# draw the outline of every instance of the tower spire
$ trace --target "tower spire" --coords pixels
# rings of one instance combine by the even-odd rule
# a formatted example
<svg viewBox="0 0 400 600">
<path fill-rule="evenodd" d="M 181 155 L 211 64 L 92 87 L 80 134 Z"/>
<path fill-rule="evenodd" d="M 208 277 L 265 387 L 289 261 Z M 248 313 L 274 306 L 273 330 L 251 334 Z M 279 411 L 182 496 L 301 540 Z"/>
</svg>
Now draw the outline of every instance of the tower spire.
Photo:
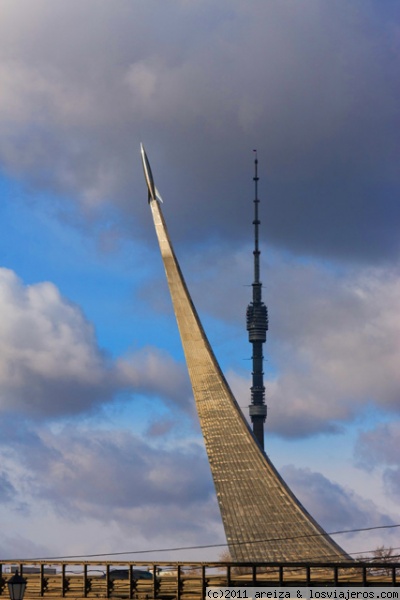
<svg viewBox="0 0 400 600">
<path fill-rule="evenodd" d="M 252 363 L 253 369 L 252 374 L 251 403 L 249 407 L 249 412 L 253 427 L 253 433 L 262 449 L 264 449 L 264 423 L 266 419 L 267 409 L 265 402 L 265 389 L 263 381 L 263 345 L 266 340 L 266 333 L 268 329 L 268 319 L 267 308 L 262 301 L 262 284 L 260 280 L 260 261 L 259 238 L 259 227 L 260 223 L 258 211 L 259 204 L 258 193 L 258 161 L 257 150 L 253 150 L 255 154 L 254 167 L 255 174 L 253 178 L 255 190 L 254 207 L 254 218 L 253 222 L 254 228 L 254 280 L 252 286 L 252 301 L 247 308 L 246 318 L 247 322 L 247 329 L 249 333 L 249 340 L 252 345 Z"/>
</svg>

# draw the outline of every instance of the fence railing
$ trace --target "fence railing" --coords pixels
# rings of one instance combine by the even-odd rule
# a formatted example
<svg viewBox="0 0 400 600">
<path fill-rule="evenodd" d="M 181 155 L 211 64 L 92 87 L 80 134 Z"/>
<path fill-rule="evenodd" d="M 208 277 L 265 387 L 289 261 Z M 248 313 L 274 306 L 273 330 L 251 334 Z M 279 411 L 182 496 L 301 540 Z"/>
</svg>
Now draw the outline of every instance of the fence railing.
<svg viewBox="0 0 400 600">
<path fill-rule="evenodd" d="M 114 598 L 176 600 L 195 600 L 204 598 L 206 588 L 228 586 L 238 587 L 331 586 L 350 586 L 365 587 L 400 586 L 400 562 L 364 562 L 356 561 L 335 563 L 299 562 L 272 563 L 190 562 L 65 561 L 42 561 L 23 560 L 19 561 L 0 561 L 0 597 L 8 598 L 7 581 L 17 570 L 27 579 L 26 600 L 38 598 Z"/>
</svg>

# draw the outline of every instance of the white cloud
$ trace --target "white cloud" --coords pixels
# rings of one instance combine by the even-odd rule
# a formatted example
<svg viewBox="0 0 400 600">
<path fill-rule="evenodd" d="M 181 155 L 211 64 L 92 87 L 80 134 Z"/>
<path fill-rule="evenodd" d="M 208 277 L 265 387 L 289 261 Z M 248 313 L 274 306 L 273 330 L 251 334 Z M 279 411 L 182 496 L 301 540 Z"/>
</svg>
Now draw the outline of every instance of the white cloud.
<svg viewBox="0 0 400 600">
<path fill-rule="evenodd" d="M 396 414 L 400 412 L 400 318 L 398 307 L 398 299 L 400 292 L 400 277 L 397 269 L 383 268 L 336 269 L 335 265 L 299 260 L 293 257 L 284 259 L 275 256 L 269 264 L 263 263 L 264 300 L 269 310 L 269 329 L 264 349 L 266 400 L 268 407 L 268 428 L 283 435 L 301 437 L 323 431 L 334 432 L 344 423 L 352 421 L 371 405 L 382 411 Z M 237 366 L 236 371 L 231 365 L 229 378 L 239 403 L 244 406 L 249 403 L 249 391 L 251 376 L 251 364 L 237 361 L 251 355 L 251 347 L 243 336 L 245 307 L 251 300 L 251 289 L 240 284 L 252 281 L 251 260 L 242 253 L 239 255 L 221 255 L 210 269 L 208 265 L 208 254 L 203 258 L 199 255 L 190 261 L 186 271 L 194 275 L 193 283 L 186 277 L 201 315 L 204 311 L 224 321 L 228 326 L 239 321 L 237 339 L 228 328 L 215 341 L 217 355 L 224 351 L 223 338 L 231 335 L 240 349 L 236 356 Z M 207 283 L 203 277 L 196 281 L 196 273 L 207 273 Z M 248 377 L 243 376 L 244 367 L 248 365 Z M 264 248 L 262 256 L 268 256 L 268 249 Z"/>
<path fill-rule="evenodd" d="M 50 418 L 87 411 L 103 403 L 112 401 L 118 392 L 156 396 L 162 401 L 191 411 L 190 391 L 184 367 L 175 362 L 167 353 L 148 348 L 113 362 L 99 347 L 93 327 L 87 320 L 78 306 L 69 302 L 52 283 L 46 282 L 27 286 L 10 270 L 0 268 L 0 311 L 2 315 L 0 326 L 0 410 L 4 412 L 16 412 L 31 416 L 45 416 Z"/>
<path fill-rule="evenodd" d="M 61 413 L 72 413 L 87 409 L 92 405 L 110 396 L 114 385 L 110 378 L 112 371 L 105 356 L 98 348 L 94 331 L 77 306 L 70 303 L 61 296 L 57 288 L 48 282 L 25 287 L 12 271 L 0 269 L 0 302 L 2 317 L 0 328 L 0 378 L 2 410 L 21 412 L 32 415 L 39 414 L 55 415 Z"/>
<path fill-rule="evenodd" d="M 295 434 L 295 427 L 301 433 L 304 428 L 322 427 L 353 418 L 356 413 L 371 404 L 384 411 L 400 412 L 400 376 L 397 366 L 400 360 L 400 319 L 397 306 L 400 282 L 397 272 L 383 269 L 353 272 L 337 277 L 328 271 L 311 266 L 299 267 L 284 269 L 275 281 L 271 300 L 275 309 L 271 308 L 271 338 L 274 325 L 280 338 L 271 347 L 272 359 L 282 372 L 269 387 L 271 404 L 276 407 L 276 417 L 272 414 L 272 421 L 279 428 L 289 427 L 288 433 Z M 285 415 L 290 414 L 295 425 L 289 426 Z"/>
</svg>

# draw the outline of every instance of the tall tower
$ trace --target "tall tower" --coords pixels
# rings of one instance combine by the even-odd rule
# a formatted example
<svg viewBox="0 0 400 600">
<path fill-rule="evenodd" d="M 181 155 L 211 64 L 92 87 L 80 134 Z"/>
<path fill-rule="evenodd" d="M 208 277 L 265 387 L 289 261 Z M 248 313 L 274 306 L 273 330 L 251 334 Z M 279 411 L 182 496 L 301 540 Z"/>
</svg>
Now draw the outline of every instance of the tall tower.
<svg viewBox="0 0 400 600">
<path fill-rule="evenodd" d="M 281 477 L 266 454 L 260 448 L 222 372 L 207 338 L 192 300 L 171 243 L 146 153 L 142 146 L 142 160 L 148 191 L 148 198 L 180 334 L 204 440 L 227 540 L 232 558 L 237 561 L 346 561 L 350 558 L 318 524 L 305 509 Z"/>
<path fill-rule="evenodd" d="M 254 280 L 252 286 L 252 301 L 248 306 L 246 316 L 247 328 L 249 335 L 249 340 L 253 347 L 252 358 L 253 371 L 252 373 L 251 404 L 249 407 L 249 412 L 253 427 L 253 433 L 262 449 L 264 449 L 264 423 L 266 419 L 267 412 L 267 408 L 265 404 L 265 389 L 263 381 L 263 345 L 266 340 L 266 333 L 268 329 L 268 316 L 267 309 L 262 300 L 262 284 L 260 280 L 260 261 L 259 238 L 259 227 L 260 223 L 258 211 L 259 202 L 258 195 L 258 164 L 257 151 L 255 151 L 255 159 L 254 163 L 255 169 L 254 183 L 255 187 L 254 210 L 254 240 L 255 244 L 253 253 L 254 257 Z"/>
</svg>

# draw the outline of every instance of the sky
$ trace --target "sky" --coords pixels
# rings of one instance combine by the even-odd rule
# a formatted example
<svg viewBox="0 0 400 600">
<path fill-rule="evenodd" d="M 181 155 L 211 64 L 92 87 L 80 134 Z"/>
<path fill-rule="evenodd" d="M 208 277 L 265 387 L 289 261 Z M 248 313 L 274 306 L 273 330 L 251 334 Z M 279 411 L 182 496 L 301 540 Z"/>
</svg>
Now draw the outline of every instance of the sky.
<svg viewBox="0 0 400 600">
<path fill-rule="evenodd" d="M 215 353 L 245 415 L 250 400 L 251 350 L 245 327 L 245 309 L 251 299 L 254 148 L 258 150 L 260 212 L 261 274 L 270 323 L 265 352 L 265 379 L 268 413 L 264 436 L 267 454 L 307 509 L 327 531 L 369 529 L 334 536 L 349 553 L 366 556 L 379 546 L 399 548 L 400 501 L 400 225 L 399 182 L 400 6 L 397 0 L 219 0 L 218 4 L 209 0 L 0 0 L 0 545 L 0 559 L 123 553 L 123 559 L 206 560 L 220 556 L 225 538 L 148 203 L 139 152 L 140 141 L 146 146 L 173 244 L 195 304 Z"/>
</svg>

